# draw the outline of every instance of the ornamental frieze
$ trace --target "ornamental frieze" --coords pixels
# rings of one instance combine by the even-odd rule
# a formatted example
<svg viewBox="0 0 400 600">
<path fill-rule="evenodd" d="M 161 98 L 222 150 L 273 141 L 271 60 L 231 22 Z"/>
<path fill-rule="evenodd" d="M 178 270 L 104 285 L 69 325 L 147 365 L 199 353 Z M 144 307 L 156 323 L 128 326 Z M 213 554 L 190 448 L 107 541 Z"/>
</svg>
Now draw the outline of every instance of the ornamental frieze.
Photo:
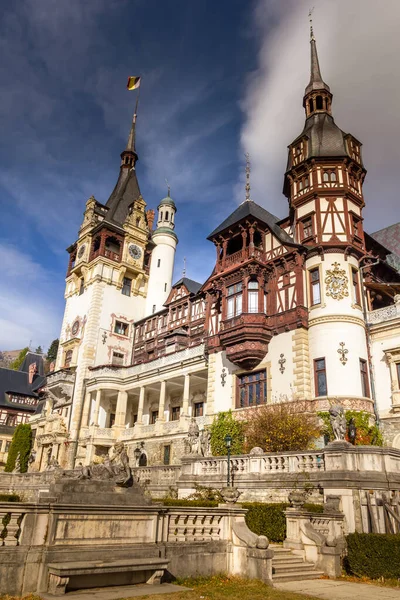
<svg viewBox="0 0 400 600">
<path fill-rule="evenodd" d="M 333 269 L 326 271 L 326 276 L 325 280 L 326 288 L 326 295 L 331 297 L 336 300 L 340 300 L 349 295 L 348 288 L 348 278 L 344 269 L 340 269 L 340 264 L 335 261 L 332 265 Z"/>
</svg>

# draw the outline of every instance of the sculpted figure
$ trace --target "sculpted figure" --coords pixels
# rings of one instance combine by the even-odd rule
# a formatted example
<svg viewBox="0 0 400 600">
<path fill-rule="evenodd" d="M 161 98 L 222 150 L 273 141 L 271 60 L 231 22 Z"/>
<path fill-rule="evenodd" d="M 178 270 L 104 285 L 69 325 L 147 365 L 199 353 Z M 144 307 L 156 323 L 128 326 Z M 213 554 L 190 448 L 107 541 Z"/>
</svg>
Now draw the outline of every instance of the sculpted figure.
<svg viewBox="0 0 400 600">
<path fill-rule="evenodd" d="M 329 409 L 330 416 L 330 420 L 332 427 L 335 439 L 335 441 L 341 441 L 345 440 L 346 429 L 347 427 L 346 420 L 343 407 L 336 406 Z"/>
<path fill-rule="evenodd" d="M 210 456 L 211 454 L 210 446 L 211 440 L 211 434 L 209 430 L 205 429 L 203 429 L 200 434 L 200 446 L 201 454 L 204 456 Z"/>
<path fill-rule="evenodd" d="M 15 462 L 15 467 L 14 465 L 13 473 L 20 473 L 21 471 L 21 459 L 20 452 L 18 452 Z"/>
<path fill-rule="evenodd" d="M 187 443 L 189 450 L 189 454 L 198 454 L 199 452 L 200 439 L 199 438 L 200 434 L 199 427 L 193 416 L 192 418 L 189 427 L 187 439 Z"/>
<path fill-rule="evenodd" d="M 129 484 L 132 480 L 132 473 L 129 464 L 129 458 L 126 451 L 124 444 L 121 442 L 117 442 L 114 446 L 113 451 L 114 451 L 113 455 L 110 460 L 111 469 L 116 476 L 120 478 L 116 480 L 116 484 L 125 486 Z M 108 468 L 108 465 L 105 467 Z"/>
</svg>

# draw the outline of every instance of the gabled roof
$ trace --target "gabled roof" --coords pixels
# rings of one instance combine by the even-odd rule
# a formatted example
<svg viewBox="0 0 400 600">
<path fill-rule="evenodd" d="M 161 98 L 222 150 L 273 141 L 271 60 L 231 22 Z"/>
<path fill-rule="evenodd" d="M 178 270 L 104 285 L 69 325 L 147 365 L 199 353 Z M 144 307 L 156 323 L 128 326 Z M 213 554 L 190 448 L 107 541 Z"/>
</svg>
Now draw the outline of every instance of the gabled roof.
<svg viewBox="0 0 400 600">
<path fill-rule="evenodd" d="M 295 244 L 294 240 L 278 225 L 279 219 L 268 211 L 252 201 L 245 201 L 234 211 L 209 235 L 207 239 L 212 240 L 217 234 L 222 232 L 245 218 L 251 216 L 267 225 L 270 229 L 282 243 Z"/>
<path fill-rule="evenodd" d="M 17 371 L 10 369 L 0 368 L 0 406 L 9 406 L 15 409 L 16 405 L 10 403 L 7 399 L 7 394 L 14 394 L 36 398 L 38 397 L 36 392 L 46 384 L 46 378 L 44 374 L 44 363 L 43 356 L 32 352 L 28 352 L 19 370 Z M 32 363 L 36 363 L 37 367 L 37 372 L 34 376 L 32 384 L 29 383 L 29 367 Z M 18 405 L 19 409 L 31 410 L 35 407 L 29 406 L 25 407 L 22 405 Z"/>
<path fill-rule="evenodd" d="M 200 289 L 202 285 L 201 283 L 195 281 L 185 277 L 183 277 L 172 286 L 172 288 L 177 288 L 183 285 L 187 288 L 190 294 L 197 294 L 197 293 Z"/>
</svg>

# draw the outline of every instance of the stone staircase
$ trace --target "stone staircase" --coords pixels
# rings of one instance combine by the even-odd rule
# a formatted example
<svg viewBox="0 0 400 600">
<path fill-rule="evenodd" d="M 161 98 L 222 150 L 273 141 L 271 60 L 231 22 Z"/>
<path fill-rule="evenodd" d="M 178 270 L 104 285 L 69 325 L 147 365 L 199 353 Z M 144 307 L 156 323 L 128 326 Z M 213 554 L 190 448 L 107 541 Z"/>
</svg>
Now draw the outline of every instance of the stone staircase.
<svg viewBox="0 0 400 600">
<path fill-rule="evenodd" d="M 284 548 L 281 546 L 270 544 L 270 548 L 274 550 L 274 556 L 272 562 L 273 573 L 272 578 L 273 583 L 294 581 L 320 578 L 325 574 L 321 571 L 317 571 L 314 564 L 305 562 L 302 557 L 295 554 L 289 549 Z"/>
</svg>

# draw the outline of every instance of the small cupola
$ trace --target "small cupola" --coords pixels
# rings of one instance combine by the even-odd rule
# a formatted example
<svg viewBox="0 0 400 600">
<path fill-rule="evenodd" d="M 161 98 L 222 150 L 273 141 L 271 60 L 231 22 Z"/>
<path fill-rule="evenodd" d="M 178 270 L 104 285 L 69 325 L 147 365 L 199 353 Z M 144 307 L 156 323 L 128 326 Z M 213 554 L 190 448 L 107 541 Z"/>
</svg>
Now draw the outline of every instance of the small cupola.
<svg viewBox="0 0 400 600">
<path fill-rule="evenodd" d="M 325 112 L 331 115 L 332 95 L 329 86 L 323 81 L 320 68 L 317 50 L 316 41 L 313 32 L 312 22 L 310 18 L 310 42 L 311 58 L 310 81 L 305 90 L 303 105 L 305 109 L 307 118 L 317 113 Z"/>
<path fill-rule="evenodd" d="M 168 193 L 166 197 L 161 200 L 158 206 L 158 213 L 157 228 L 165 227 L 173 230 L 175 227 L 175 216 L 177 209 L 174 201 L 170 195 L 170 189 L 168 186 Z"/>
</svg>

